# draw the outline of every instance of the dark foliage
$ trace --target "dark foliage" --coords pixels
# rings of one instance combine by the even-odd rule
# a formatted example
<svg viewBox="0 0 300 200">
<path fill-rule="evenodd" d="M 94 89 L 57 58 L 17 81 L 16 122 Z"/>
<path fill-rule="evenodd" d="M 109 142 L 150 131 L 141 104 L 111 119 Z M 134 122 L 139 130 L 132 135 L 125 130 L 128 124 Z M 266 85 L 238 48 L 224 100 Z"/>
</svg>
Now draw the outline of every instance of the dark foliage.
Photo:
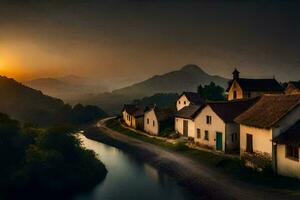
<svg viewBox="0 0 300 200">
<path fill-rule="evenodd" d="M 107 172 L 105 166 L 96 157 L 94 152 L 83 148 L 79 139 L 67 128 L 61 126 L 47 129 L 47 130 L 30 127 L 21 128 L 18 122 L 9 118 L 8 115 L 0 114 L 0 156 L 1 160 L 0 171 L 0 199 L 17 199 L 21 197 L 27 199 L 47 199 L 59 197 L 69 197 L 76 193 L 89 189 L 103 179 Z"/>
<path fill-rule="evenodd" d="M 225 90 L 221 86 L 217 85 L 213 82 L 212 81 L 209 85 L 205 85 L 204 87 L 201 85 L 198 86 L 197 91 L 201 96 L 207 100 L 214 101 L 222 101 L 226 100 L 225 94 Z"/>
<path fill-rule="evenodd" d="M 136 104 L 141 105 L 145 107 L 150 107 L 154 105 L 154 104 L 161 108 L 175 107 L 175 103 L 179 96 L 175 93 L 160 93 L 149 97 L 145 97 L 141 99 L 135 100 L 134 99 L 133 104 Z"/>
</svg>

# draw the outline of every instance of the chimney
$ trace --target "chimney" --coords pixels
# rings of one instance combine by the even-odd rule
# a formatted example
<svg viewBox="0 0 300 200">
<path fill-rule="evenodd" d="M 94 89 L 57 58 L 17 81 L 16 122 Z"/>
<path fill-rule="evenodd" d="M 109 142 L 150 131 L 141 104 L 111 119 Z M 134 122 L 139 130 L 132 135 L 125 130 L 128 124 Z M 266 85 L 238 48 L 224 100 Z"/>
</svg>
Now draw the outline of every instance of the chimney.
<svg viewBox="0 0 300 200">
<path fill-rule="evenodd" d="M 232 74 L 233 74 L 233 79 L 239 79 L 239 75 L 240 73 L 235 67 L 235 69 Z"/>
</svg>

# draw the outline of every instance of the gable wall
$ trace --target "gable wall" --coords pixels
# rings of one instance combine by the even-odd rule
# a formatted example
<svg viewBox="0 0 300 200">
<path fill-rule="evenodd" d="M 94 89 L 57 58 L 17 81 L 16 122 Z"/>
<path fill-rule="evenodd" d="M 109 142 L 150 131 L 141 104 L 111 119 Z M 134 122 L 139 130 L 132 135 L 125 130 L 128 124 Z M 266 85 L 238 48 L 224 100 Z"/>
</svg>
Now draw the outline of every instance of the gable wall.
<svg viewBox="0 0 300 200">
<path fill-rule="evenodd" d="M 180 110 L 185 107 L 189 105 L 190 103 L 190 101 L 185 97 L 187 96 L 183 95 L 177 100 L 176 105 L 177 111 Z M 185 101 L 186 104 L 184 104 Z"/>
<path fill-rule="evenodd" d="M 206 106 L 196 117 L 194 120 L 195 122 L 195 136 L 196 134 L 197 128 L 199 128 L 201 133 L 201 137 L 200 139 L 196 137 L 195 138 L 195 142 L 199 143 L 199 144 L 204 146 L 208 146 L 209 148 L 216 149 L 216 132 L 221 132 L 222 134 L 222 141 L 223 151 L 225 151 L 225 142 L 226 138 L 225 134 L 226 134 L 225 124 L 221 118 L 212 110 L 210 106 Z M 212 124 L 207 124 L 206 121 L 206 116 L 208 115 L 212 117 Z M 205 140 L 205 130 L 209 131 L 209 141 Z"/>
<path fill-rule="evenodd" d="M 237 90 L 237 99 L 243 99 L 243 91 L 239 84 L 237 83 L 238 82 L 234 80 L 228 93 L 228 100 L 231 101 L 229 100 L 234 100 L 233 96 L 234 97 L 234 95 L 233 95 L 235 90 L 236 92 Z"/>
<path fill-rule="evenodd" d="M 158 121 L 155 114 L 154 110 L 153 109 L 145 113 L 144 118 L 144 131 L 152 135 L 158 135 L 159 133 L 159 126 Z M 147 123 L 147 119 L 149 119 L 149 123 Z M 154 127 L 153 125 L 153 120 L 155 125 Z"/>
</svg>

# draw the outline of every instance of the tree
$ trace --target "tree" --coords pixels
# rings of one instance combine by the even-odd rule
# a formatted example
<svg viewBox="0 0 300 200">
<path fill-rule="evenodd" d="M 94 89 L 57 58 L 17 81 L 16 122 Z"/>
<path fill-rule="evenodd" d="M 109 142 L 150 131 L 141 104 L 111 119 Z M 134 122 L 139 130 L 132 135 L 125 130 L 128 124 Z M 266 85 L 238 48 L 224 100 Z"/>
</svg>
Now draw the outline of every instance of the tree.
<svg viewBox="0 0 300 200">
<path fill-rule="evenodd" d="M 204 99 L 214 101 L 222 101 L 226 100 L 225 94 L 225 90 L 221 86 L 217 85 L 213 82 L 210 82 L 210 84 L 203 87 L 201 86 L 203 85 L 199 85 L 197 89 L 198 94 L 200 94 Z"/>
</svg>

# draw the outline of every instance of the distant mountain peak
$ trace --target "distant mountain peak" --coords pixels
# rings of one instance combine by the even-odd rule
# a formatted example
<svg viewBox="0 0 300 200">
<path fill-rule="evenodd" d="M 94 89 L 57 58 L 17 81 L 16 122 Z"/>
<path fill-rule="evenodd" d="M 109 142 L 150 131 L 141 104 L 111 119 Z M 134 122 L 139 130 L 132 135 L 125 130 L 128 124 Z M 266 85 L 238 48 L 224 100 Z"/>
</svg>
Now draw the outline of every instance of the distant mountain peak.
<svg viewBox="0 0 300 200">
<path fill-rule="evenodd" d="M 193 72 L 201 72 L 205 73 L 198 65 L 194 64 L 188 64 L 184 66 L 180 69 L 180 71 Z"/>
</svg>

